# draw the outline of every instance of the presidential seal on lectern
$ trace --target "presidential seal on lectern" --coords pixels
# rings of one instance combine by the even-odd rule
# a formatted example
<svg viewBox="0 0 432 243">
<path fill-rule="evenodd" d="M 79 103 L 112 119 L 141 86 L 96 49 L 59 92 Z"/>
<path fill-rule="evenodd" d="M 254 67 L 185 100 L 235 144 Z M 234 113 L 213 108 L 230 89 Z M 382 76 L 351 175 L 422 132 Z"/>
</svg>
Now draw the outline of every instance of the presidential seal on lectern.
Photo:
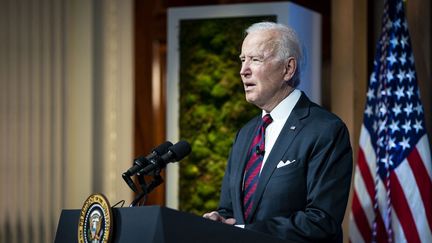
<svg viewBox="0 0 432 243">
<path fill-rule="evenodd" d="M 102 194 L 91 194 L 85 201 L 81 210 L 79 219 L 78 230 L 78 243 L 106 243 L 110 242 L 110 238 L 112 234 L 113 223 L 112 214 L 112 210 L 110 205 L 106 197 Z"/>
</svg>

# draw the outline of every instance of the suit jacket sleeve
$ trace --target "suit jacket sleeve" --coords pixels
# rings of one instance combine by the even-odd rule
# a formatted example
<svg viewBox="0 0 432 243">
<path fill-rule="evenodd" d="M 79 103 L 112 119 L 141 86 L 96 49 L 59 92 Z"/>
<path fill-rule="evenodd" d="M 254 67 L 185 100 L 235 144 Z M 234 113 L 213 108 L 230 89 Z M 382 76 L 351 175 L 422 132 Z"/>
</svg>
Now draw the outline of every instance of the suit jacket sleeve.
<svg viewBox="0 0 432 243">
<path fill-rule="evenodd" d="M 321 129 L 309 138 L 310 142 L 304 143 L 301 137 L 300 139 L 301 147 L 306 150 L 305 165 L 306 195 L 303 209 L 271 217 L 261 220 L 256 220 L 250 224 L 246 224 L 245 228 L 275 235 L 293 242 L 341 242 L 341 224 L 343 219 L 349 193 L 352 169 L 352 153 L 347 129 L 341 120 L 332 123 L 327 129 Z M 295 195 L 291 195 L 289 200 L 298 200 Z"/>
</svg>

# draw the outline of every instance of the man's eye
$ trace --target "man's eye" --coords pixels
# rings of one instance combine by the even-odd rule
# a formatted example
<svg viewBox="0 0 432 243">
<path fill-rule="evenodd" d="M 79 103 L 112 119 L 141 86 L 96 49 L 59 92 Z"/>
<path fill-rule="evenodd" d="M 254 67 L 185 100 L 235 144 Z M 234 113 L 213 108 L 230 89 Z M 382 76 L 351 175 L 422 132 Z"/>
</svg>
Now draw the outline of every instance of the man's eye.
<svg viewBox="0 0 432 243">
<path fill-rule="evenodd" d="M 253 58 L 252 61 L 255 62 L 261 62 L 261 59 L 257 58 Z"/>
</svg>

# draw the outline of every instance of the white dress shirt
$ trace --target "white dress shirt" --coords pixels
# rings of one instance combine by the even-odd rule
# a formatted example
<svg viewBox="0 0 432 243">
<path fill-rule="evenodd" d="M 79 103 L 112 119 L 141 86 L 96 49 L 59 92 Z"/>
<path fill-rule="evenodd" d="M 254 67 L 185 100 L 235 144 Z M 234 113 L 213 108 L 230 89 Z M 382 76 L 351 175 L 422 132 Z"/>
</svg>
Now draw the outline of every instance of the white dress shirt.
<svg viewBox="0 0 432 243">
<path fill-rule="evenodd" d="M 265 133 L 265 152 L 262 164 L 261 171 L 280 133 L 294 107 L 300 98 L 301 94 L 301 90 L 295 89 L 270 112 L 270 115 L 274 121 L 267 126 Z M 264 111 L 262 111 L 262 117 L 268 114 Z"/>
</svg>

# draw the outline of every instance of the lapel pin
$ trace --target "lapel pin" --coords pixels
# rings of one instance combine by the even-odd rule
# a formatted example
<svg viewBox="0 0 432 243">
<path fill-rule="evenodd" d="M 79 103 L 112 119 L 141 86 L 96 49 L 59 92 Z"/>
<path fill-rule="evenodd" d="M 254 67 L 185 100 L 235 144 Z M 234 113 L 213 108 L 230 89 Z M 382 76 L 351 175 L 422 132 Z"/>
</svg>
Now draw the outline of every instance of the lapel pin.
<svg viewBox="0 0 432 243">
<path fill-rule="evenodd" d="M 296 127 L 295 126 L 291 126 L 290 128 L 291 130 L 295 130 Z"/>
</svg>

